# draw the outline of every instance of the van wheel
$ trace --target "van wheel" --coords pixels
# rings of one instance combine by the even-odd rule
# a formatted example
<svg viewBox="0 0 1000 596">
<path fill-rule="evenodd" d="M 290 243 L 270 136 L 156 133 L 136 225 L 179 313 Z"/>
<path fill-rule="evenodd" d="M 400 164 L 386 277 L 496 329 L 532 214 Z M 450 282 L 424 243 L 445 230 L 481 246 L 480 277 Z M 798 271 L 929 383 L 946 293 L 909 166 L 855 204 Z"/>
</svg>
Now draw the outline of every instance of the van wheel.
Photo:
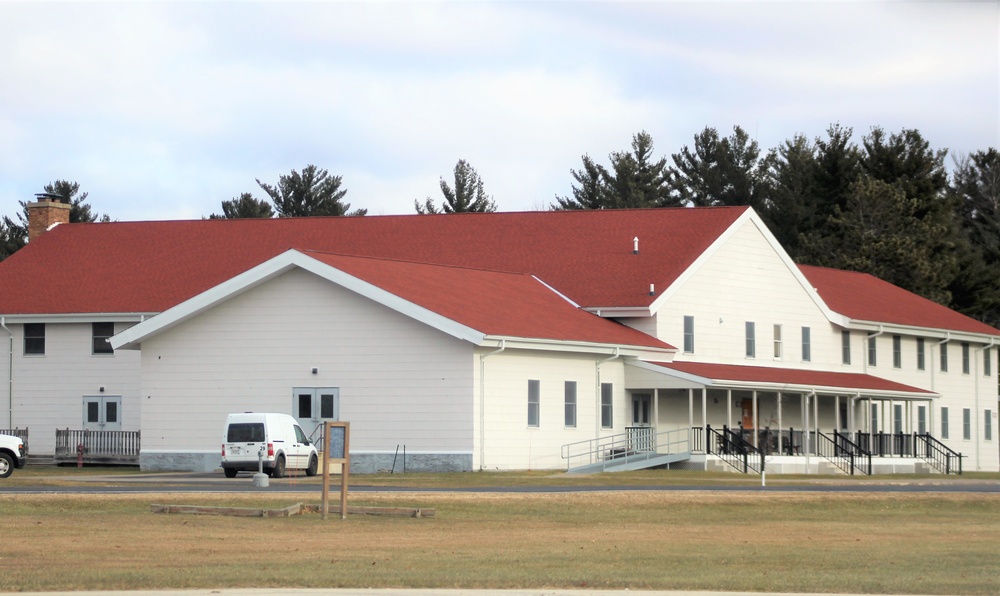
<svg viewBox="0 0 1000 596">
<path fill-rule="evenodd" d="M 13 472 L 14 468 L 13 461 L 12 457 L 6 453 L 0 453 L 0 478 L 6 478 L 10 476 Z"/>
<path fill-rule="evenodd" d="M 317 474 L 318 466 L 318 457 L 314 455 L 310 457 L 309 464 L 305 472 L 307 476 L 314 476 Z"/>
<path fill-rule="evenodd" d="M 237 475 L 238 470 L 234 468 L 224 468 L 224 471 L 225 477 L 230 478 L 235 478 Z"/>
<path fill-rule="evenodd" d="M 275 465 L 271 471 L 271 478 L 283 478 L 285 471 L 285 459 L 283 455 L 279 455 L 275 461 Z"/>
</svg>

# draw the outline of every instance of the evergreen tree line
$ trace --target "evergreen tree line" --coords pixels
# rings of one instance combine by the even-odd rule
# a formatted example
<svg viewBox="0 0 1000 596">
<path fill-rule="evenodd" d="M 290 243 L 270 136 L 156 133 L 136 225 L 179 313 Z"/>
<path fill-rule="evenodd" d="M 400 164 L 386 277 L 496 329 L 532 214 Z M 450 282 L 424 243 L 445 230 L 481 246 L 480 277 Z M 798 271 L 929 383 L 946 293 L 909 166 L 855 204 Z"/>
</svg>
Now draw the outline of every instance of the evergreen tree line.
<svg viewBox="0 0 1000 596">
<path fill-rule="evenodd" d="M 555 197 L 551 210 L 750 205 L 796 262 L 866 272 L 990 324 L 1000 327 L 1000 154 L 994 147 L 957 159 L 950 177 L 944 165 L 946 150 L 934 150 L 918 131 L 909 129 L 890 134 L 876 127 L 856 145 L 852 129 L 834 124 L 819 138 L 798 135 L 765 153 L 739 125 L 726 138 L 710 127 L 695 135 L 692 143 L 669 157 L 654 157 L 653 138 L 643 130 L 633 136 L 630 149 L 609 153 L 607 167 L 585 154 L 580 169 L 571 169 L 572 195 Z M 252 218 L 366 215 L 367 209 L 350 210 L 342 178 L 310 164 L 300 171 L 280 176 L 276 186 L 255 180 L 269 200 L 257 199 L 249 191 L 221 204 L 223 213 L 208 218 Z M 453 186 L 442 177 L 438 183 L 443 197 L 439 207 L 430 197 L 413 201 L 417 214 L 497 211 L 497 206 L 476 170 L 463 159 L 455 165 Z M 110 221 L 93 212 L 77 183 L 58 180 L 44 188 L 72 205 L 70 222 Z M 22 213 L 0 219 L 0 261 L 23 246 L 27 237 L 27 204 L 21 201 Z"/>
</svg>

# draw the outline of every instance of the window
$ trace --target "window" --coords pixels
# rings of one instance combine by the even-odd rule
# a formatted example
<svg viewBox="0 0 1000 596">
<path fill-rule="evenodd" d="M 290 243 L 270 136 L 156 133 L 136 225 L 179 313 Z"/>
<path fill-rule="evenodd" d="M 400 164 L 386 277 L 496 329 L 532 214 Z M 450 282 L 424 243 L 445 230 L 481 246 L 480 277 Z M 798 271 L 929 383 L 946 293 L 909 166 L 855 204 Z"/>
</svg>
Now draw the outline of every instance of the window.
<svg viewBox="0 0 1000 596">
<path fill-rule="evenodd" d="M 918 418 L 918 434 L 927 434 L 927 427 L 926 410 L 926 406 L 918 406 L 917 410 Z"/>
<path fill-rule="evenodd" d="M 894 404 L 893 409 L 893 430 L 895 434 L 901 434 L 903 431 L 903 409 L 901 404 Z"/>
<path fill-rule="evenodd" d="M 528 427 L 539 427 L 540 390 L 540 380 L 528 380 Z"/>
<path fill-rule="evenodd" d="M 802 327 L 801 333 L 802 351 L 802 361 L 807 362 L 811 361 L 811 331 L 810 327 Z"/>
<path fill-rule="evenodd" d="M 782 358 L 782 326 L 779 324 L 775 324 L 773 327 L 773 338 L 774 358 L 778 359 Z"/>
<path fill-rule="evenodd" d="M 970 344 L 964 341 L 961 345 L 962 349 L 962 370 L 963 374 L 970 374 Z"/>
<path fill-rule="evenodd" d="M 870 334 L 868 336 L 868 365 L 873 367 L 877 365 L 877 361 L 876 342 L 877 336 Z"/>
<path fill-rule="evenodd" d="M 613 428 L 613 410 L 612 406 L 613 392 L 613 384 L 609 383 L 601 383 L 601 427 L 608 429 Z"/>
<path fill-rule="evenodd" d="M 925 342 L 924 338 L 917 338 L 917 370 L 925 370 Z"/>
<path fill-rule="evenodd" d="M 948 372 L 948 360 L 947 343 L 941 343 L 940 346 L 940 372 Z"/>
<path fill-rule="evenodd" d="M 892 335 L 893 349 L 893 367 L 898 369 L 902 367 L 901 342 L 901 336 L 897 335 Z"/>
<path fill-rule="evenodd" d="M 992 353 L 991 348 L 987 347 L 983 349 L 984 359 L 984 376 L 992 376 Z"/>
<path fill-rule="evenodd" d="M 747 358 L 755 358 L 755 322 L 745 322 L 746 342 L 746 347 L 745 352 Z"/>
<path fill-rule="evenodd" d="M 992 411 L 988 409 L 984 411 L 984 439 L 988 441 L 992 440 Z"/>
<path fill-rule="evenodd" d="M 842 330 L 841 334 L 842 352 L 842 364 L 847 365 L 851 364 L 850 332 L 846 330 Z"/>
<path fill-rule="evenodd" d="M 109 342 L 110 338 L 114 335 L 114 323 L 92 323 L 92 354 L 114 354 L 114 350 Z"/>
<path fill-rule="evenodd" d="M 566 381 L 564 389 L 565 398 L 564 399 L 564 426 L 568 428 L 576 428 L 577 386 L 576 381 Z"/>
<path fill-rule="evenodd" d="M 694 316 L 684 316 L 683 321 L 683 329 L 684 351 L 686 353 L 694 353 Z"/>
<path fill-rule="evenodd" d="M 968 408 L 963 408 L 963 440 L 971 440 L 971 410 Z"/>
<path fill-rule="evenodd" d="M 872 432 L 876 432 L 879 430 L 878 405 L 874 404 L 871 404 L 870 419 L 870 428 Z"/>
<path fill-rule="evenodd" d="M 24 325 L 24 355 L 45 355 L 45 323 L 29 323 Z"/>
<path fill-rule="evenodd" d="M 949 411 L 948 407 L 941 407 L 941 436 L 944 440 L 949 438 Z"/>
</svg>

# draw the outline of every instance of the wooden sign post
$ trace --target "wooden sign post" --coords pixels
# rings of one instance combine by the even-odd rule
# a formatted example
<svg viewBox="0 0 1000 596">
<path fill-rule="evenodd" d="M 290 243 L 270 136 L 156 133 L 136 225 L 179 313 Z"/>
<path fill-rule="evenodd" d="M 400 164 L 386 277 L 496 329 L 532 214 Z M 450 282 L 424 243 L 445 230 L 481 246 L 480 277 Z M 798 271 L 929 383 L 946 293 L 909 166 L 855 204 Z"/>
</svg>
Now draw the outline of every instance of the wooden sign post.
<svg viewBox="0 0 1000 596">
<path fill-rule="evenodd" d="M 324 454 L 325 462 L 323 476 L 322 503 L 322 519 L 326 521 L 328 513 L 330 474 L 330 468 L 332 464 L 341 464 L 341 484 L 340 505 L 341 519 L 346 519 L 347 513 L 347 489 L 350 464 L 349 449 L 349 422 L 326 422 L 324 432 Z"/>
</svg>

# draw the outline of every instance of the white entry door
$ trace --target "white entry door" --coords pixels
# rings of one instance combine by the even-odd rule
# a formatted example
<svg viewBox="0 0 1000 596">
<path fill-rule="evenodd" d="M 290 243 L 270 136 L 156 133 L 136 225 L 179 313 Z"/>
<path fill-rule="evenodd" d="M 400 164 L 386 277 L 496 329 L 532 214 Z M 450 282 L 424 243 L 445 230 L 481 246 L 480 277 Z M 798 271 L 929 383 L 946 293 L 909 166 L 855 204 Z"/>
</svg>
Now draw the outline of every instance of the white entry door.
<svg viewBox="0 0 1000 596">
<path fill-rule="evenodd" d="M 317 429 L 327 421 L 339 421 L 339 388 L 332 387 L 312 388 L 300 387 L 293 390 L 293 415 L 297 420 L 310 441 L 314 442 L 318 440 L 320 433 Z"/>
<path fill-rule="evenodd" d="M 83 429 L 95 431 L 103 430 L 108 431 L 120 431 L 122 427 L 121 420 L 121 396 L 84 396 L 83 401 Z"/>
</svg>

